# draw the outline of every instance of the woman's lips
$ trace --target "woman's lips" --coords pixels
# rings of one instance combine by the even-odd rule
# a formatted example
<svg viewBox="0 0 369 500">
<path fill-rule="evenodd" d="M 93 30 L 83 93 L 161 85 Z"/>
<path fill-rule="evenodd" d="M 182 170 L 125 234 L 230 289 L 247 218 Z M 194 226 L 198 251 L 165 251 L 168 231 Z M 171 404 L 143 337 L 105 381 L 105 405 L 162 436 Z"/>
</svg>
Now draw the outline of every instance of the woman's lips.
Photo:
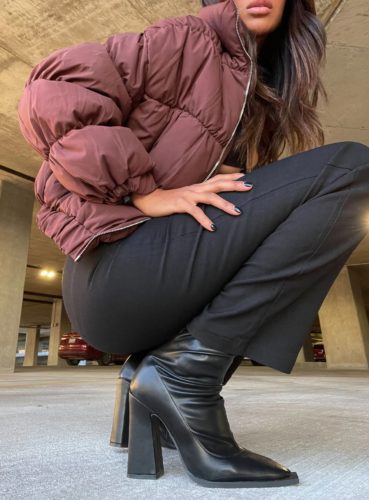
<svg viewBox="0 0 369 500">
<path fill-rule="evenodd" d="M 268 14 L 271 10 L 272 9 L 266 6 L 253 6 L 255 7 L 251 7 L 247 8 L 247 12 L 251 14 L 258 15 L 263 15 Z"/>
<path fill-rule="evenodd" d="M 262 15 L 268 14 L 271 10 L 272 9 L 272 5 L 269 1 L 265 0 L 257 1 L 258 0 L 255 1 L 250 3 L 246 10 L 251 14 Z"/>
</svg>

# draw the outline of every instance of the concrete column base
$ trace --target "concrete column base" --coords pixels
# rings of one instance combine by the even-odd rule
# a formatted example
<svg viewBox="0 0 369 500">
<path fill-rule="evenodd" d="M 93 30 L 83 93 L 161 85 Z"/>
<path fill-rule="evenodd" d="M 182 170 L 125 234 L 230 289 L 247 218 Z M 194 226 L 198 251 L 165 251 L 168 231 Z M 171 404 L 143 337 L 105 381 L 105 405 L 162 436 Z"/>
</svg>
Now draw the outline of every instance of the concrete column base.
<svg viewBox="0 0 369 500">
<path fill-rule="evenodd" d="M 332 369 L 356 369 L 369 370 L 369 326 L 364 302 L 357 272 L 354 268 L 345 266 L 339 274 L 327 295 L 319 311 L 319 316 L 326 356 L 327 368 Z"/>
<path fill-rule="evenodd" d="M 24 359 L 23 366 L 37 366 L 37 359 L 38 351 L 40 336 L 40 327 L 34 327 L 32 328 L 27 328 L 26 339 Z"/>
<path fill-rule="evenodd" d="M 54 299 L 51 322 L 48 357 L 47 366 L 58 366 L 63 367 L 68 366 L 65 360 L 58 357 L 58 349 L 60 342 L 61 336 L 66 332 L 70 331 L 71 327 L 69 319 L 67 315 L 61 299 Z"/>
<path fill-rule="evenodd" d="M 297 355 L 296 362 L 297 364 L 301 364 L 305 362 L 305 356 L 303 347 L 302 347 L 299 352 L 298 357 Z"/>
</svg>

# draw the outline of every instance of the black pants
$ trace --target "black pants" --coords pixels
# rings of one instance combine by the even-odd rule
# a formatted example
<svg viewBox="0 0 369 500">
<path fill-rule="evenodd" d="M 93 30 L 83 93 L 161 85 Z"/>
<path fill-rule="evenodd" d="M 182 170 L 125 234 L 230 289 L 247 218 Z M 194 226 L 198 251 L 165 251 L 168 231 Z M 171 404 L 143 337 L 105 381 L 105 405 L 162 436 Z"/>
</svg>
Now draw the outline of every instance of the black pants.
<svg viewBox="0 0 369 500">
<path fill-rule="evenodd" d="M 87 342 L 100 350 L 115 353 L 131 353 L 157 346 L 176 335 L 183 326 L 204 344 L 230 354 L 245 356 L 282 372 L 290 373 L 309 330 L 332 283 L 354 249 L 369 231 L 369 148 L 356 142 L 342 142 L 327 145 L 288 157 L 241 176 L 255 185 L 249 192 L 224 192 L 219 194 L 242 209 L 244 214 L 233 216 L 211 205 L 198 204 L 218 227 L 216 232 L 205 230 L 190 214 L 176 214 L 151 219 L 139 225 L 137 230 L 126 238 L 110 244 L 102 244 L 85 255 L 77 262 L 67 258 L 63 275 L 63 295 L 67 311 L 73 326 Z"/>
</svg>

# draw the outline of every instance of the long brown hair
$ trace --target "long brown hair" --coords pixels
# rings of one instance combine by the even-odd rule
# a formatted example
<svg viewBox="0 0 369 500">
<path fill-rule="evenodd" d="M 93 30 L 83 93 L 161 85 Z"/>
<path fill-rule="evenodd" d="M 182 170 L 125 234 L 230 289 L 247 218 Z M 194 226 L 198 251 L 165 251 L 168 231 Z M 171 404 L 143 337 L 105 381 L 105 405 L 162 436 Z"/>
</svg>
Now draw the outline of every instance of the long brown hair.
<svg viewBox="0 0 369 500">
<path fill-rule="evenodd" d="M 248 99 L 242 119 L 242 131 L 235 142 L 234 147 L 247 171 L 277 160 L 285 150 L 293 154 L 324 144 L 324 134 L 316 110 L 319 95 L 321 94 L 327 103 L 327 95 L 319 75 L 320 64 L 325 62 L 326 52 L 326 34 L 324 26 L 316 15 L 314 0 L 286 0 L 283 18 L 276 30 L 268 34 L 258 54 L 255 34 L 248 31 L 240 19 L 239 25 L 244 38 L 245 48 L 255 63 L 251 80 Z M 219 0 L 202 0 L 202 6 L 219 3 Z"/>
</svg>

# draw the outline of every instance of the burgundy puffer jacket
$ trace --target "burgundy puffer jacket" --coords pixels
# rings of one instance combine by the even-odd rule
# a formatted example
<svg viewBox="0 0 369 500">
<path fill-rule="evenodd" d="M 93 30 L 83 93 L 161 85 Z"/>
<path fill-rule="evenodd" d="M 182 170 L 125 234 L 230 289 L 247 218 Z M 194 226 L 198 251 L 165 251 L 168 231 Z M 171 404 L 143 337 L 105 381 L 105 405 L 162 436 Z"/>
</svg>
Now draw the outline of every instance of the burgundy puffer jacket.
<svg viewBox="0 0 369 500">
<path fill-rule="evenodd" d="M 41 205 L 37 218 L 38 227 L 58 245 L 61 250 L 77 261 L 86 250 L 94 248 L 101 242 L 111 242 L 129 235 L 143 222 L 151 219 L 130 203 L 129 193 L 148 194 L 157 188 L 172 189 L 205 181 L 214 174 L 228 152 L 231 140 L 243 113 L 250 83 L 252 63 L 245 49 L 240 33 L 243 28 L 233 0 L 228 0 L 201 9 L 198 16 L 191 15 L 165 19 L 149 27 L 142 33 L 115 33 L 103 43 L 83 43 L 57 50 L 39 62 L 30 73 L 18 105 L 20 129 L 25 138 L 43 159 L 35 184 L 35 193 Z"/>
</svg>

